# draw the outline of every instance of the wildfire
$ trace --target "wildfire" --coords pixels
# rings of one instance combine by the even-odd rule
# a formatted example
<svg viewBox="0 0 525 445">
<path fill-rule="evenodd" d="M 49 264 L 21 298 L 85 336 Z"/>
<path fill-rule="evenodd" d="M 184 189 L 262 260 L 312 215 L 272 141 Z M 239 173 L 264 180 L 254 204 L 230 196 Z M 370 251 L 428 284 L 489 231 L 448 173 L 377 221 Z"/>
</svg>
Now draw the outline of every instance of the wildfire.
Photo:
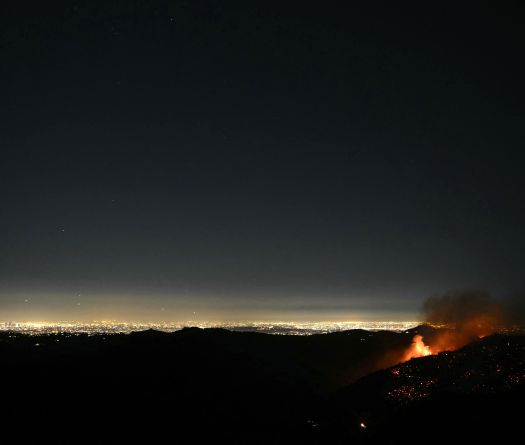
<svg viewBox="0 0 525 445">
<path fill-rule="evenodd" d="M 501 303 L 484 293 L 475 291 L 465 291 L 463 292 L 451 292 L 444 295 L 431 297 L 424 304 L 423 309 L 426 322 L 436 329 L 426 337 L 426 345 L 421 335 L 415 335 L 410 345 L 404 353 L 401 360 L 403 362 L 414 358 L 437 354 L 441 352 L 457 350 L 477 339 L 481 339 L 497 331 L 509 317 Z"/>
<path fill-rule="evenodd" d="M 414 358 L 422 357 L 439 353 L 445 351 L 451 351 L 459 349 L 477 338 L 482 338 L 494 331 L 489 328 L 485 325 L 477 324 L 472 324 L 458 328 L 450 329 L 433 336 L 429 344 L 425 344 L 422 336 L 418 334 L 414 336 L 411 344 L 405 352 L 401 361 L 404 362 Z"/>
<path fill-rule="evenodd" d="M 424 343 L 422 336 L 418 334 L 414 336 L 412 343 L 405 353 L 405 354 L 402 360 L 404 362 L 414 358 L 426 356 L 433 354 L 429 346 Z"/>
</svg>

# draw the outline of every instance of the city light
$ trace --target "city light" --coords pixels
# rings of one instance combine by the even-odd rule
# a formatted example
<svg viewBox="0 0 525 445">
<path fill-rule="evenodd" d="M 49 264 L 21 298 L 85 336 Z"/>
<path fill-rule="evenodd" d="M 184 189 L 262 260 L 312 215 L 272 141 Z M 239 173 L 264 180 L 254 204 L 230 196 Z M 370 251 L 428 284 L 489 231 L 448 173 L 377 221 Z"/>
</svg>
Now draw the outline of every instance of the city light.
<svg viewBox="0 0 525 445">
<path fill-rule="evenodd" d="M 66 333 L 75 334 L 117 334 L 143 331 L 151 329 L 166 332 L 172 332 L 180 330 L 186 327 L 211 328 L 221 328 L 236 331 L 243 331 L 258 332 L 279 335 L 309 335 L 343 331 L 357 329 L 372 331 L 386 330 L 391 331 L 404 331 L 419 325 L 420 321 L 383 321 L 379 322 L 361 321 L 351 321 L 335 322 L 331 321 L 319 322 L 288 322 L 284 321 L 260 322 L 244 321 L 226 322 L 219 321 L 201 322 L 192 321 L 172 323 L 168 322 L 148 323 L 105 320 L 89 322 L 47 322 L 43 321 L 11 322 L 0 323 L 0 331 L 5 331 L 21 333 L 31 335 L 58 334 Z"/>
</svg>

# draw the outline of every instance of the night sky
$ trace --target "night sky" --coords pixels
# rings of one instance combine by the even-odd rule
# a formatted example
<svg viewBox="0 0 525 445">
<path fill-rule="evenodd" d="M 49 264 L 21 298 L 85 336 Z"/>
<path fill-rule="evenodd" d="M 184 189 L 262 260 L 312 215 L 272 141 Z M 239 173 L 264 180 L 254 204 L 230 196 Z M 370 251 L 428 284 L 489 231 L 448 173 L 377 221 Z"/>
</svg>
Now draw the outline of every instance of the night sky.
<svg viewBox="0 0 525 445">
<path fill-rule="evenodd" d="M 241 1 L 95 0 L 39 1 L 2 0 L 0 11 L 0 320 L 87 320 L 107 318 L 126 320 L 249 319 L 319 320 L 416 318 L 423 299 L 452 289 L 477 288 L 502 296 L 525 288 L 525 161 L 524 146 L 525 12 L 522 2 L 501 2 L 460 10 L 440 3 L 407 9 L 369 2 L 369 11 L 349 6 L 349 2 Z"/>
</svg>

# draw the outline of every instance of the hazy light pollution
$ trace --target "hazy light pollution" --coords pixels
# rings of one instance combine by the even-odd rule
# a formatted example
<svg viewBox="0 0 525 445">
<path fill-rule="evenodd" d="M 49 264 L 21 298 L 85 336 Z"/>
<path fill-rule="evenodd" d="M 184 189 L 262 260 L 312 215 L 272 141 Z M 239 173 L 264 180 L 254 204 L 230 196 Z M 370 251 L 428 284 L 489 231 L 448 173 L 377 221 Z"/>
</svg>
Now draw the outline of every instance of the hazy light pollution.
<svg viewBox="0 0 525 445">
<path fill-rule="evenodd" d="M 525 202 L 523 99 L 525 74 L 520 21 L 510 12 L 482 8 L 450 11 L 440 6 L 403 13 L 402 9 L 345 7 L 336 13 L 329 7 L 265 2 L 262 7 L 157 0 L 113 6 L 106 2 L 40 2 L 28 9 L 14 1 L 1 17 L 0 133 L 0 321 L 57 320 L 85 321 L 107 319 L 147 321 L 226 320 L 417 320 L 423 299 L 453 289 L 483 289 L 500 298 L 524 288 Z"/>
</svg>

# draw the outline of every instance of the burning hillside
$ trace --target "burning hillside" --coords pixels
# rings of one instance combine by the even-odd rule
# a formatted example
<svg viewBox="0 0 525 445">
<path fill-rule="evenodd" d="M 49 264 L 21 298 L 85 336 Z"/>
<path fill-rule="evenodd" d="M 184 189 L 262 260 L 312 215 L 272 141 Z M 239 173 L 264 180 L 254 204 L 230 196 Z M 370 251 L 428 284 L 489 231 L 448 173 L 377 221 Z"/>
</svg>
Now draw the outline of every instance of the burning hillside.
<svg viewBox="0 0 525 445">
<path fill-rule="evenodd" d="M 443 353 L 405 362 L 365 377 L 338 394 L 325 420 L 319 427 L 327 429 L 327 437 L 344 437 L 348 442 L 361 443 L 421 443 L 421 438 L 432 430 L 432 439 L 440 442 L 466 436 L 470 443 L 486 443 L 486 434 L 497 433 L 502 444 L 508 442 L 512 435 L 512 429 L 521 431 L 521 411 L 513 408 L 525 394 L 525 336 L 493 334 L 454 351 Z M 367 425 L 366 432 L 360 427 L 361 422 Z M 504 430 L 497 427 L 505 423 Z"/>
</svg>

